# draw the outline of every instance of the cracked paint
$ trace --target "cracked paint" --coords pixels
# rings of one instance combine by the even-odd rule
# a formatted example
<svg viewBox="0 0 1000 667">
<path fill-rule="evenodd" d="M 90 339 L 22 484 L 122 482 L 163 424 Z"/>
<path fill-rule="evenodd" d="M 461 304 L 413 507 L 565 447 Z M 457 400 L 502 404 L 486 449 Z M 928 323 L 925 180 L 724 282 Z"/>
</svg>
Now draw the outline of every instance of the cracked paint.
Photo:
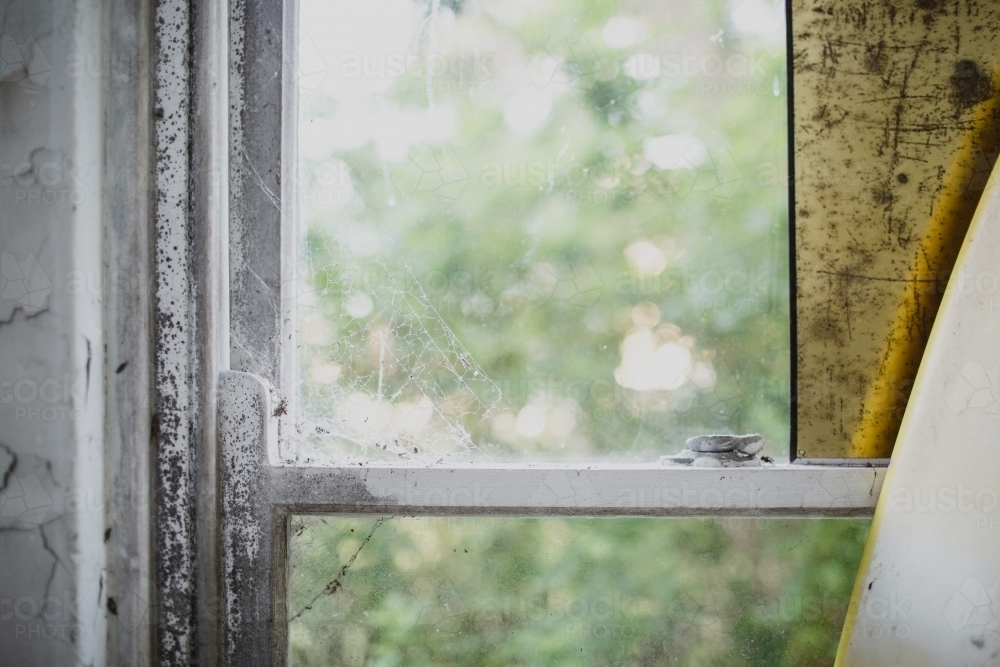
<svg viewBox="0 0 1000 667">
<path fill-rule="evenodd" d="M 105 568 L 103 496 L 104 344 L 102 325 L 102 165 L 104 142 L 100 79 L 71 76 L 65 67 L 72 53 L 100 60 L 102 32 L 100 7 L 16 0 L 0 5 L 0 31 L 7 67 L 0 82 L 3 131 L 0 135 L 0 350 L 0 542 L 0 665 L 104 664 L 106 635 L 103 576 Z M 81 288 L 72 279 L 78 275 L 90 281 Z"/>
</svg>

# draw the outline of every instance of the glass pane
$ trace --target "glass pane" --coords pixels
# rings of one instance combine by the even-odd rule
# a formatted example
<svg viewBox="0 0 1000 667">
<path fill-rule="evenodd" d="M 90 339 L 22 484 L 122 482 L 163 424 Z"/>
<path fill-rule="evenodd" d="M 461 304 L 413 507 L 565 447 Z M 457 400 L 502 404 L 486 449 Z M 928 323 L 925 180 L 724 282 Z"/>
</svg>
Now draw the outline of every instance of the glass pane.
<svg viewBox="0 0 1000 667">
<path fill-rule="evenodd" d="M 289 641 L 292 666 L 481 665 L 615 665 L 766 666 L 832 665 L 869 524 L 868 520 L 662 519 L 335 518 L 302 517 L 292 520 L 289 589 Z"/>
<path fill-rule="evenodd" d="M 761 0 L 729 1 L 302 0 L 300 10 L 298 210 L 302 242 L 297 321 L 301 399 L 296 408 L 297 437 L 284 439 L 286 457 L 353 464 L 385 462 L 426 464 L 513 461 L 652 461 L 681 449 L 686 437 L 707 433 L 762 433 L 770 456 L 787 457 L 789 418 L 789 352 L 785 54 L 783 5 Z"/>
</svg>

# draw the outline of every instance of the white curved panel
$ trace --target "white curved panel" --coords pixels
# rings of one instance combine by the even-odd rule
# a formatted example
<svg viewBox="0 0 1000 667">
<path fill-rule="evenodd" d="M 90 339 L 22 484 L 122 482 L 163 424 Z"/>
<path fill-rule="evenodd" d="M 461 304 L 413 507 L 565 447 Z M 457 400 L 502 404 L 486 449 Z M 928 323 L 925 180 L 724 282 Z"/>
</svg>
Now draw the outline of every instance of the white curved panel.
<svg viewBox="0 0 1000 667">
<path fill-rule="evenodd" d="M 977 211 L 951 279 L 914 386 L 876 512 L 836 665 L 860 666 L 1000 665 L 998 586 L 1000 579 L 1000 429 L 998 372 L 1000 359 L 1000 191 L 995 170 Z"/>
</svg>

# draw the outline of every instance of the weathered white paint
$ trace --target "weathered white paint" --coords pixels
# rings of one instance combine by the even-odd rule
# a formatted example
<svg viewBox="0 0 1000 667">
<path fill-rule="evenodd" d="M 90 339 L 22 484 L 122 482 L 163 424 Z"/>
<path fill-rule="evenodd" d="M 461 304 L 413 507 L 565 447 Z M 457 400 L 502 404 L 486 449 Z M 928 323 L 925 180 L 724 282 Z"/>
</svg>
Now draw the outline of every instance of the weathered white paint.
<svg viewBox="0 0 1000 667">
<path fill-rule="evenodd" d="M 101 6 L 86 2 L 13 0 L 0 5 L 0 35 L 5 63 L 0 86 L 0 255 L 3 277 L 0 283 L 0 665 L 104 664 L 105 660 L 106 594 L 103 456 L 105 377 L 103 321 L 102 182 L 104 139 L 101 65 L 104 59 Z"/>
<path fill-rule="evenodd" d="M 191 3 L 190 117 L 191 165 L 189 225 L 194 233 L 190 245 L 194 261 L 196 343 L 192 350 L 192 364 L 198 374 L 194 434 L 192 441 L 194 516 L 193 528 L 194 588 L 194 624 L 191 661 L 197 664 L 214 665 L 219 663 L 221 616 L 219 609 L 221 578 L 218 457 L 216 443 L 218 428 L 217 384 L 220 370 L 229 368 L 228 222 L 228 164 L 229 160 L 228 129 L 228 2 L 213 1 Z"/>
<path fill-rule="evenodd" d="M 216 384 L 220 369 L 228 366 L 228 175 L 229 149 L 227 138 L 228 3 L 160 0 L 154 4 L 154 147 L 156 156 L 154 261 L 155 265 L 154 327 L 158 429 L 156 471 L 156 592 L 157 596 L 156 655 L 160 665 L 210 664 L 217 661 L 219 576 L 216 423 Z"/>
<path fill-rule="evenodd" d="M 422 512 L 472 514 L 702 516 L 871 516 L 884 476 L 885 468 L 800 466 L 795 464 L 756 468 L 705 469 L 643 465 L 588 466 L 584 465 L 428 468 L 361 467 L 353 468 L 273 467 L 269 474 L 268 502 L 293 508 L 297 512 L 331 512 L 371 509 L 396 513 Z"/>
<path fill-rule="evenodd" d="M 154 293 L 156 413 L 158 421 L 156 493 L 157 650 L 160 663 L 170 665 L 189 664 L 192 649 L 194 554 L 193 533 L 194 509 L 192 457 L 195 403 L 199 388 L 193 353 L 196 336 L 194 261 L 189 241 L 192 231 L 189 216 L 189 102 L 190 4 L 182 0 L 161 0 L 155 4 L 154 139 L 156 154 L 155 184 Z"/>
<path fill-rule="evenodd" d="M 283 59 L 283 10 L 288 3 L 278 0 L 233 0 L 230 7 L 229 184 L 230 208 L 229 240 L 230 248 L 230 368 L 262 375 L 278 387 L 281 381 L 282 257 L 282 172 L 283 72 L 288 65 Z"/>
<path fill-rule="evenodd" d="M 107 665 L 127 667 L 151 665 L 154 592 L 151 563 L 152 524 L 150 431 L 152 411 L 151 292 L 151 233 L 149 217 L 153 185 L 151 145 L 150 44 L 150 3 L 145 0 L 109 0 L 103 7 L 108 52 L 115 54 L 103 69 L 97 61 L 88 66 L 89 73 L 101 72 L 106 96 L 104 106 L 105 150 L 104 178 L 105 254 L 104 299 L 107 382 L 107 421 L 105 439 L 105 501 L 107 566 L 106 593 L 108 610 Z"/>
<path fill-rule="evenodd" d="M 846 667 L 915 667 L 947 665 L 980 666 L 1000 664 L 998 589 L 1000 578 L 1000 384 L 1000 282 L 1000 188 L 996 169 L 984 193 L 950 281 L 911 394 L 866 548 L 837 662 Z"/>
<path fill-rule="evenodd" d="M 223 594 L 225 621 L 223 653 L 226 665 L 281 665 L 283 660 L 285 570 L 284 566 L 286 517 L 273 512 L 266 498 L 269 472 L 268 451 L 277 438 L 277 419 L 271 419 L 275 394 L 266 381 L 252 373 L 223 372 L 220 381 L 219 405 L 220 443 L 222 463 L 224 571 Z"/>
</svg>

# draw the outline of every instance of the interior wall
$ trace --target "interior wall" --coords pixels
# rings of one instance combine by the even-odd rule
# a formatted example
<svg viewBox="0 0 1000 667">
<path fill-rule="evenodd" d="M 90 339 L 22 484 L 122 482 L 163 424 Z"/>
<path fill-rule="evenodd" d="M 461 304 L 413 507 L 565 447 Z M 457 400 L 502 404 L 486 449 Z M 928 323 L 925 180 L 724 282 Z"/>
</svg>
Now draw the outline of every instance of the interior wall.
<svg viewBox="0 0 1000 667">
<path fill-rule="evenodd" d="M 108 47 L 142 40 L 141 3 L 58 0 L 8 0 L 0 4 L 0 648 L 0 665 L 106 664 L 109 628 L 119 645 L 109 653 L 130 664 L 142 664 L 149 652 L 144 625 L 152 602 L 140 576 L 147 553 L 141 529 L 148 511 L 148 469 L 141 460 L 149 445 L 147 332 L 144 320 L 146 196 L 140 181 L 146 169 L 141 125 L 121 116 L 110 118 L 105 114 L 129 107 L 137 118 L 136 98 L 141 96 L 142 53 Z M 108 170 L 107 151 L 130 157 Z M 133 314 L 129 326 L 105 327 L 125 313 Z M 133 9 L 108 20 L 115 5 Z M 114 511 L 128 502 L 128 512 Z"/>
</svg>

